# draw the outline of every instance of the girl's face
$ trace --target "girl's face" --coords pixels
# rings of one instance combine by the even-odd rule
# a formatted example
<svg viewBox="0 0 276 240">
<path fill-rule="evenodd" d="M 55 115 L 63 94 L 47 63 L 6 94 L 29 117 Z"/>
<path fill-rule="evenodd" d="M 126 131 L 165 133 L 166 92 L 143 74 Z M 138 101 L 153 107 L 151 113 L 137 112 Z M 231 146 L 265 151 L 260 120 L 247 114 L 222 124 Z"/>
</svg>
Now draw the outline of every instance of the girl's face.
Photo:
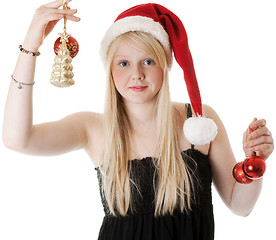
<svg viewBox="0 0 276 240">
<path fill-rule="evenodd" d="M 119 45 L 114 55 L 113 61 L 111 65 L 111 71 L 116 88 L 123 98 L 125 103 L 135 103 L 137 104 L 153 102 L 162 85 L 163 73 L 162 68 L 158 65 L 148 53 L 141 49 L 136 48 L 127 42 L 123 41 Z"/>
</svg>

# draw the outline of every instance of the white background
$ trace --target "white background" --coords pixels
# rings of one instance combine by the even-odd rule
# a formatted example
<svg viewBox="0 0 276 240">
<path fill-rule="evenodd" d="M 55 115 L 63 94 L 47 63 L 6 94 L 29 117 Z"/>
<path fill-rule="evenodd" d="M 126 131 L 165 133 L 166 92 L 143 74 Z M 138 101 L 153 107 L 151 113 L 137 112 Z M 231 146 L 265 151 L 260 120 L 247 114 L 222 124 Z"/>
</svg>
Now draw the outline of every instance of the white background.
<svg viewBox="0 0 276 240">
<path fill-rule="evenodd" d="M 225 124 L 237 161 L 245 160 L 242 148 L 242 134 L 254 117 L 266 119 L 270 130 L 276 134 L 275 94 L 276 64 L 276 18 L 274 1 L 236 0 L 227 1 L 217 0 L 201 1 L 197 0 L 171 1 L 160 0 L 159 2 L 177 14 L 183 22 L 188 33 L 190 46 L 194 61 L 203 101 L 215 109 Z M 6 149 L 1 142 L 0 147 L 0 240 L 77 240 L 96 239 L 101 225 L 103 214 L 94 167 L 87 155 L 82 150 L 55 157 L 46 157 L 26 156 Z M 40 49 L 41 55 L 37 60 L 36 81 L 34 88 L 34 123 L 56 120 L 74 112 L 83 111 L 103 111 L 103 106 L 105 87 L 105 73 L 98 53 L 101 40 L 106 30 L 121 11 L 143 2 L 138 0 L 128 1 L 97 1 L 75 0 L 68 5 L 79 10 L 78 16 L 82 19 L 80 23 L 68 23 L 67 29 L 80 43 L 80 51 L 77 57 L 73 59 L 75 86 L 65 89 L 60 89 L 48 84 L 54 60 L 53 43 L 62 29 L 61 21 Z M 213 198 L 216 227 L 216 240 L 245 239 L 273 239 L 275 230 L 276 199 L 275 188 L 275 178 L 276 166 L 274 153 L 267 163 L 267 172 L 264 178 L 264 187 L 258 203 L 249 217 L 244 218 L 233 215 L 222 202 L 214 188 Z M 0 46 L 1 52 L 0 122 L 2 122 L 6 95 L 18 53 L 18 45 L 22 43 L 35 9 L 46 2 L 43 0 L 2 1 L 0 18 L 1 30 Z M 170 76 L 172 100 L 184 102 L 189 101 L 187 95 L 182 72 L 175 63 Z"/>
</svg>

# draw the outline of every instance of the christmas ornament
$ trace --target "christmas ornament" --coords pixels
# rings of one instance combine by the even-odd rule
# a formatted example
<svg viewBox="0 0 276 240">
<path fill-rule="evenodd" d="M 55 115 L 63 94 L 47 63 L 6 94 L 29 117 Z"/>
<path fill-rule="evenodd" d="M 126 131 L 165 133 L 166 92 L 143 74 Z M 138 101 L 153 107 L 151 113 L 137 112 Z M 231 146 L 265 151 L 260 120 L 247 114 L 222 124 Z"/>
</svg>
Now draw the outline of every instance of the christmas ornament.
<svg viewBox="0 0 276 240">
<path fill-rule="evenodd" d="M 68 34 L 69 35 L 68 40 L 66 43 L 67 49 L 69 50 L 71 58 L 73 58 L 78 54 L 79 50 L 79 46 L 77 40 L 73 37 Z M 58 55 L 58 51 L 61 47 L 62 41 L 61 42 L 61 37 L 59 37 L 55 42 L 54 47 L 54 51 L 56 55 Z"/>
<path fill-rule="evenodd" d="M 264 160 L 256 155 L 256 152 L 253 152 L 251 157 L 246 158 L 244 162 L 240 162 L 235 165 L 233 169 L 233 175 L 236 181 L 242 184 L 248 184 L 254 181 L 255 180 L 259 179 L 264 175 L 266 168 L 266 164 Z"/>
<path fill-rule="evenodd" d="M 238 162 L 240 163 L 237 163 L 233 169 L 233 175 L 235 179 L 238 183 L 244 184 L 248 184 L 253 182 L 253 180 L 248 178 L 245 174 L 243 170 L 243 162 Z"/>
<path fill-rule="evenodd" d="M 243 164 L 243 170 L 246 176 L 251 179 L 257 179 L 261 178 L 264 174 L 266 169 L 266 165 L 265 161 L 261 158 L 257 156 L 256 157 L 256 152 L 253 152 L 251 157 L 246 158 L 246 159 Z"/>
<path fill-rule="evenodd" d="M 54 60 L 55 61 L 52 67 L 52 71 L 51 76 L 50 83 L 58 87 L 67 87 L 73 85 L 74 85 L 75 81 L 73 79 L 74 74 L 72 73 L 73 67 L 71 63 L 72 62 L 72 58 L 76 56 L 79 50 L 79 46 L 75 38 L 74 38 L 69 34 L 66 31 L 66 23 L 67 21 L 65 16 L 64 18 L 64 30 L 62 34 L 60 34 L 60 36 L 55 42 L 54 47 L 54 51 L 56 54 L 56 56 Z M 65 0 L 63 0 L 63 9 L 68 9 L 67 4 Z"/>
<path fill-rule="evenodd" d="M 233 170 L 233 175 L 237 182 L 242 183 L 244 183 L 242 181 L 246 179 L 246 183 L 250 183 L 254 180 L 260 179 L 264 174 L 266 169 L 266 164 L 264 160 L 258 156 L 257 156 L 255 151 L 250 155 L 252 156 L 248 157 L 242 162 L 236 164 Z M 252 130 L 249 125 L 248 131 L 249 129 L 249 134 L 251 134 Z M 238 176 L 242 176 L 242 180 L 240 177 Z"/>
</svg>

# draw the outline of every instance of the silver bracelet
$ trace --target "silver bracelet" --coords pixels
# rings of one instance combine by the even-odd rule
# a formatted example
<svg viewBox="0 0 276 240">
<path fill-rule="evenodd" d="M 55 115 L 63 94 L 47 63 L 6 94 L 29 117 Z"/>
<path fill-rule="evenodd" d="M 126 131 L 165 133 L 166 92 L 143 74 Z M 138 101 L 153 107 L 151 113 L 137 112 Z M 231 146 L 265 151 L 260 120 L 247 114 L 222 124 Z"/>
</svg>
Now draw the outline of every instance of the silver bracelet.
<svg viewBox="0 0 276 240">
<path fill-rule="evenodd" d="M 13 76 L 14 75 L 11 75 L 11 79 L 15 82 L 14 83 L 18 84 L 18 89 L 22 89 L 24 84 L 24 86 L 32 86 L 36 83 L 35 82 L 31 83 L 25 83 L 17 81 Z"/>
</svg>

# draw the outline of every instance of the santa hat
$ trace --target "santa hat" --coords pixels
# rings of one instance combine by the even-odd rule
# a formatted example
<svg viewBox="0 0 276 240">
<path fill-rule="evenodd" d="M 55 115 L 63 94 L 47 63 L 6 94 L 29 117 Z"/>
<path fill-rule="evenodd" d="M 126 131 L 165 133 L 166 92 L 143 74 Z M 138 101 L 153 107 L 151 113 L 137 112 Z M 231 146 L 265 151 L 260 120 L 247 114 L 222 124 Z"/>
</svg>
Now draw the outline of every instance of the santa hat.
<svg viewBox="0 0 276 240">
<path fill-rule="evenodd" d="M 184 77 L 191 104 L 196 116 L 190 118 L 185 121 L 184 128 L 184 132 L 185 136 L 190 143 L 196 145 L 203 145 L 211 142 L 216 137 L 217 131 L 217 127 L 213 120 L 202 117 L 202 103 L 191 54 L 189 49 L 187 35 L 182 22 L 174 13 L 159 4 L 150 3 L 135 6 L 127 10 L 120 14 L 108 30 L 103 38 L 101 48 L 101 54 L 104 61 L 106 60 L 108 50 L 110 45 L 115 38 L 125 33 L 133 31 L 139 31 L 151 34 L 153 36 L 162 44 L 167 56 L 168 64 L 171 65 L 172 61 L 172 51 L 177 62 L 184 72 Z"/>
</svg>

